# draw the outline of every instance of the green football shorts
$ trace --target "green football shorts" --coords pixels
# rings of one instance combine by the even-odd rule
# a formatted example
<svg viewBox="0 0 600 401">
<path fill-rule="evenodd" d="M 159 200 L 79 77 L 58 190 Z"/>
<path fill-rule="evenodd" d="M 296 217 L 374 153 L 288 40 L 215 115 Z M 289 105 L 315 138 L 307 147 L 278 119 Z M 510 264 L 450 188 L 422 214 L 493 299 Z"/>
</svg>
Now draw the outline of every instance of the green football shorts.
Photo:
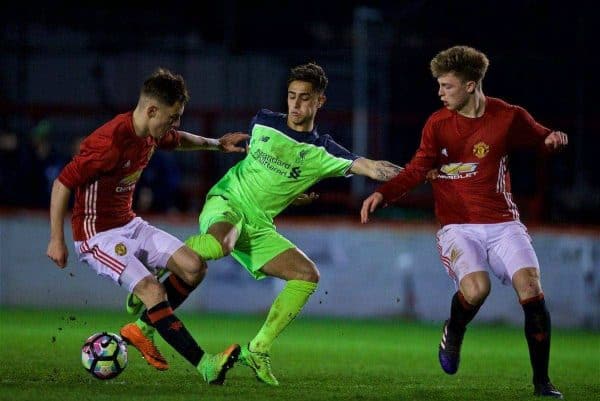
<svg viewBox="0 0 600 401">
<path fill-rule="evenodd" d="M 268 262 L 286 250 L 296 247 L 293 243 L 278 233 L 272 221 L 265 217 L 253 212 L 251 208 L 242 208 L 226 198 L 217 195 L 208 198 L 199 217 L 200 232 L 205 234 L 213 224 L 220 222 L 227 222 L 235 226 L 240 235 L 231 254 L 256 280 L 267 277 L 259 270 Z"/>
</svg>

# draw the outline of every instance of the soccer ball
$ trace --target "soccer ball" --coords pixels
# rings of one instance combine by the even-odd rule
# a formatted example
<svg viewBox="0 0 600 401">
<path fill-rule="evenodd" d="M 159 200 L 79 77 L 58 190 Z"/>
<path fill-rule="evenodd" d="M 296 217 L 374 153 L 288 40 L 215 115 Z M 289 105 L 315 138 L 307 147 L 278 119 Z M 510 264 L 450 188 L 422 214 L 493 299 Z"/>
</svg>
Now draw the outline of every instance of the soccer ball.
<svg viewBox="0 0 600 401">
<path fill-rule="evenodd" d="M 83 366 L 91 375 L 101 380 L 112 379 L 121 373 L 127 365 L 127 348 L 126 344 L 120 336 L 116 334 L 107 332 L 95 333 L 86 340 L 82 348 L 81 355 Z"/>
</svg>

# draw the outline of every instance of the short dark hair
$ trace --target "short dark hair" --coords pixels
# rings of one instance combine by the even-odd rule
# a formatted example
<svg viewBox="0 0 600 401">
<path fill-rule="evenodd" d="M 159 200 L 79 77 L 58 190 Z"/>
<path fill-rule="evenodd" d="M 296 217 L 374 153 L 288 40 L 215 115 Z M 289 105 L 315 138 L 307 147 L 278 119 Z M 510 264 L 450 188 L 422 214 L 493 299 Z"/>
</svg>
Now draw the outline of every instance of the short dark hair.
<svg viewBox="0 0 600 401">
<path fill-rule="evenodd" d="M 483 80 L 489 65 L 489 61 L 486 55 L 482 52 L 474 48 L 467 46 L 454 46 L 438 53 L 430 62 L 430 69 L 433 77 L 437 78 L 448 73 L 453 73 L 463 80 L 479 82 Z"/>
<path fill-rule="evenodd" d="M 158 68 L 152 75 L 145 80 L 141 90 L 141 95 L 148 96 L 157 99 L 168 106 L 172 106 L 176 103 L 179 102 L 184 105 L 189 101 L 189 94 L 184 80 L 182 76 L 174 73 L 164 68 Z"/>
<path fill-rule="evenodd" d="M 319 93 L 323 93 L 328 85 L 328 79 L 322 67 L 314 62 L 309 62 L 309 63 L 293 67 L 290 72 L 287 83 L 289 84 L 293 81 L 297 80 L 311 83 L 314 90 Z"/>
</svg>

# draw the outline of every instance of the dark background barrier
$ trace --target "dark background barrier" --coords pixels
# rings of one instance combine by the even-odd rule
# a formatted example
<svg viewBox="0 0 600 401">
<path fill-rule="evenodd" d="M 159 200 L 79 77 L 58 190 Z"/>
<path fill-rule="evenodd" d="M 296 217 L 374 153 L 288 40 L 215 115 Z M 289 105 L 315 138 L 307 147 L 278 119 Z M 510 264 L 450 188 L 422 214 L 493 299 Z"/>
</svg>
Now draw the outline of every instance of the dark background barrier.
<svg viewBox="0 0 600 401">
<path fill-rule="evenodd" d="M 161 65 L 185 76 L 193 96 L 183 118 L 182 128 L 211 138 L 233 130 L 246 130 L 251 117 L 262 107 L 285 111 L 285 79 L 290 66 L 313 60 L 323 65 L 329 76 L 328 103 L 316 119 L 321 132 L 330 133 L 345 146 L 371 158 L 406 164 L 418 145 L 421 127 L 429 114 L 438 108 L 437 85 L 428 72 L 428 62 L 437 52 L 452 45 L 467 44 L 485 51 L 491 61 L 483 92 L 526 107 L 541 123 L 570 134 L 570 147 L 562 154 L 549 158 L 528 151 L 511 155 L 513 189 L 525 223 L 600 224 L 600 187 L 595 160 L 598 144 L 594 81 L 599 54 L 592 49 L 593 16 L 598 8 L 590 3 L 547 1 L 457 2 L 416 1 L 404 2 L 321 2 L 283 3 L 273 8 L 265 2 L 226 1 L 200 4 L 173 2 L 144 7 L 134 4 L 73 5 L 65 2 L 3 5 L 0 19 L 0 207 L 47 208 L 50 182 L 70 157 L 80 139 L 115 114 L 133 108 L 142 79 Z M 201 152 L 183 155 L 158 152 L 138 185 L 135 208 L 141 212 L 197 213 L 208 188 L 240 157 Z M 285 214 L 356 216 L 361 201 L 376 185 L 355 178 L 327 180 L 313 188 L 322 194 L 320 201 L 309 207 L 289 210 Z M 398 206 L 382 211 L 381 217 L 433 221 L 430 187 L 422 186 L 403 199 Z M 366 115 L 366 135 L 356 123 L 356 115 Z"/>
</svg>

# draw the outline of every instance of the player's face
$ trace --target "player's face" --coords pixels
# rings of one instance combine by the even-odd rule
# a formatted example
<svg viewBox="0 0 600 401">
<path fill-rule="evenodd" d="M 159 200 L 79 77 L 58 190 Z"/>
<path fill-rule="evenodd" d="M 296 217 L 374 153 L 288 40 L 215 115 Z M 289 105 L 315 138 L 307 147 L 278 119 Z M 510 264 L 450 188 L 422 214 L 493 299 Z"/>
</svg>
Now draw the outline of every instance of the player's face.
<svg viewBox="0 0 600 401">
<path fill-rule="evenodd" d="M 459 77 L 452 73 L 449 73 L 439 76 L 437 80 L 439 85 L 438 95 L 444 106 L 450 110 L 460 111 L 465 106 L 473 89 L 474 82 L 472 81 L 463 82 Z"/>
<path fill-rule="evenodd" d="M 155 139 L 159 139 L 163 136 L 170 130 L 179 127 L 184 108 L 184 106 L 178 102 L 171 106 L 167 106 L 163 104 L 156 104 L 149 107 L 149 119 L 148 126 L 150 135 Z"/>
<path fill-rule="evenodd" d="M 287 120 L 290 127 L 298 131 L 309 131 L 313 129 L 314 121 L 317 111 L 323 104 L 325 100 L 324 94 L 315 92 L 312 87 L 311 83 L 296 80 L 291 82 L 288 87 L 288 94 L 287 98 L 288 108 L 288 116 Z"/>
</svg>

